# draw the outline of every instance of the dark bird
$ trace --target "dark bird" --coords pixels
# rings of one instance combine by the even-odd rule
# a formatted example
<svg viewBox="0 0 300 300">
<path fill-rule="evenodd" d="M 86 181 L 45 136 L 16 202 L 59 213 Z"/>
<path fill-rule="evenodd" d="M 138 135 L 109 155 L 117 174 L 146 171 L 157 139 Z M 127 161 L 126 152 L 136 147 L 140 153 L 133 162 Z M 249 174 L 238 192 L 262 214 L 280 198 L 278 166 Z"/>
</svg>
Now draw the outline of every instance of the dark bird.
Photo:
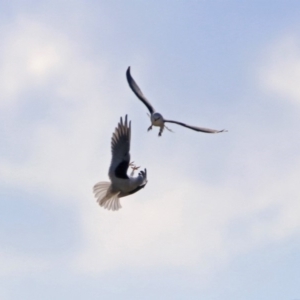
<svg viewBox="0 0 300 300">
<path fill-rule="evenodd" d="M 180 125 L 185 127 L 199 132 L 210 133 L 216 133 L 225 132 L 228 130 L 217 130 L 200 127 L 193 126 L 180 122 L 177 121 L 164 119 L 162 115 L 156 111 L 144 95 L 139 87 L 131 75 L 130 71 L 130 67 L 127 68 L 126 74 L 127 80 L 130 87 L 134 93 L 145 105 L 148 109 L 150 113 L 151 126 L 148 129 L 149 132 L 152 128 L 152 126 L 155 126 L 160 127 L 159 134 L 157 135 L 161 136 L 164 129 L 165 128 L 171 131 L 165 124 L 166 123 L 172 123 Z"/>
</svg>

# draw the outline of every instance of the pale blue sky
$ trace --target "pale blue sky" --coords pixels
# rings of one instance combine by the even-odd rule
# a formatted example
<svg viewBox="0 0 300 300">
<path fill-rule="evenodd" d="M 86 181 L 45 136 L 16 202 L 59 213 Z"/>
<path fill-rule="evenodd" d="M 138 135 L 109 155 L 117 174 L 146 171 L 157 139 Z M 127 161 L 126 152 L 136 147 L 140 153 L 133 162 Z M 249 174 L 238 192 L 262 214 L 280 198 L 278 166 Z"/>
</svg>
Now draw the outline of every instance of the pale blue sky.
<svg viewBox="0 0 300 300">
<path fill-rule="evenodd" d="M 300 167 L 300 18 L 300 2 L 294 1 L 76 1 L 0 1 L 0 129 L 0 300 L 34 299 L 254 299 L 291 300 L 300 299 L 300 193 L 299 189 Z M 92 186 L 98 181 L 106 180 L 110 159 L 110 137 L 119 119 L 126 114 L 132 121 L 132 160 L 148 169 L 149 181 L 145 189 L 121 201 L 123 208 L 117 212 L 105 211 L 97 205 L 92 193 Z M 127 85 L 125 71 L 130 64 L 133 76 L 155 108 L 167 118 L 205 127 L 230 130 L 227 134 L 207 135 L 171 124 L 174 133 L 165 131 L 160 139 L 156 128 L 147 134 L 149 123 L 146 107 L 136 98 Z"/>
</svg>

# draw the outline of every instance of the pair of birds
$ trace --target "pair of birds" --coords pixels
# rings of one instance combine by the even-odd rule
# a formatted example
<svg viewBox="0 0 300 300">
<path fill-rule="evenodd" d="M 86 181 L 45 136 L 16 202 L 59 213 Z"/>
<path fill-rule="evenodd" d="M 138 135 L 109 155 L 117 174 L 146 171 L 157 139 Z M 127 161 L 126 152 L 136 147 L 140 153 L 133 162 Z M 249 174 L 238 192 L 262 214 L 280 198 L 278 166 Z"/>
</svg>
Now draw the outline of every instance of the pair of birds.
<svg viewBox="0 0 300 300">
<path fill-rule="evenodd" d="M 115 211 L 121 208 L 120 199 L 121 198 L 135 193 L 146 186 L 147 182 L 147 170 L 140 171 L 137 177 L 133 177 L 135 169 L 136 171 L 140 167 L 136 167 L 133 162 L 130 162 L 131 123 L 128 119 L 126 114 L 124 121 L 121 117 L 117 127 L 114 132 L 111 141 L 112 158 L 108 174 L 111 182 L 100 182 L 95 185 L 93 189 L 98 204 L 106 209 Z M 161 136 L 164 128 L 171 130 L 166 127 L 165 123 L 174 123 L 196 131 L 208 133 L 218 133 L 227 131 L 225 130 L 216 130 L 188 125 L 181 122 L 164 119 L 162 115 L 156 111 L 144 95 L 132 77 L 130 71 L 130 67 L 128 67 L 126 74 L 127 80 L 130 87 L 134 93 L 147 107 L 150 113 L 151 126 L 147 130 L 152 130 L 152 126 L 160 127 L 159 136 Z M 130 165 L 132 169 L 132 172 L 130 176 L 127 175 L 127 171 Z"/>
</svg>

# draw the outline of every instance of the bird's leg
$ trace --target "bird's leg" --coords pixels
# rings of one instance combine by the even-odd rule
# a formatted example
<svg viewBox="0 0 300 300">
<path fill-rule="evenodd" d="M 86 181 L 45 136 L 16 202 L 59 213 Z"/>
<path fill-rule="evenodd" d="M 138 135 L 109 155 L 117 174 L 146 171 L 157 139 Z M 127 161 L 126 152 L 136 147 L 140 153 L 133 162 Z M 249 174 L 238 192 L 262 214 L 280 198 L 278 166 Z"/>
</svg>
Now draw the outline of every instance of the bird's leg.
<svg viewBox="0 0 300 300">
<path fill-rule="evenodd" d="M 168 131 L 173 132 L 173 130 L 172 130 L 165 125 L 164 126 Z"/>
<path fill-rule="evenodd" d="M 158 136 L 161 136 L 164 129 L 164 125 L 162 126 L 160 126 L 160 128 Z"/>
<path fill-rule="evenodd" d="M 130 162 L 129 166 L 131 166 L 132 170 L 131 174 L 129 175 L 132 176 L 134 175 L 134 171 L 139 169 L 140 167 L 141 166 L 137 167 L 134 163 L 135 162 Z"/>
<path fill-rule="evenodd" d="M 148 128 L 147 132 L 148 131 L 152 130 L 152 125 Z"/>
</svg>

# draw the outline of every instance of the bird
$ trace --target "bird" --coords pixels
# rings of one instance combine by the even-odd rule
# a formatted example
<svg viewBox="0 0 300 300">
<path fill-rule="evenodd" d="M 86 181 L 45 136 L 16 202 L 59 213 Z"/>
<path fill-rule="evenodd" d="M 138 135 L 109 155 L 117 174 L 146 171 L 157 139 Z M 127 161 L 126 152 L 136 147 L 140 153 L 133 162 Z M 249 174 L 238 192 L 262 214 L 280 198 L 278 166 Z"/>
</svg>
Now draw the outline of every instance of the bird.
<svg viewBox="0 0 300 300">
<path fill-rule="evenodd" d="M 134 194 L 146 186 L 147 182 L 147 170 L 145 169 L 139 172 L 138 177 L 133 177 L 134 171 L 138 169 L 132 161 L 130 164 L 130 151 L 131 129 L 131 121 L 128 122 L 127 116 L 126 114 L 124 121 L 121 117 L 117 127 L 116 127 L 111 139 L 111 147 L 112 157 L 108 175 L 110 179 L 110 183 L 105 181 L 96 183 L 93 188 L 93 191 L 99 205 L 104 208 L 109 210 L 116 211 L 122 207 L 120 203 L 120 198 Z M 130 176 L 127 175 L 127 171 L 130 165 L 133 171 Z"/>
<path fill-rule="evenodd" d="M 200 127 L 193 126 L 180 122 L 177 121 L 164 119 L 164 117 L 158 112 L 156 112 L 154 108 L 147 99 L 144 95 L 139 87 L 131 75 L 130 65 L 126 71 L 126 75 L 128 83 L 131 89 L 134 93 L 145 105 L 148 109 L 150 113 L 151 126 L 148 129 L 149 132 L 152 128 L 152 126 L 156 126 L 160 128 L 158 136 L 161 136 L 164 129 L 165 128 L 170 131 L 173 131 L 164 124 L 167 123 L 172 123 L 180 125 L 193 130 L 195 131 L 207 133 L 217 133 L 226 132 L 228 131 L 224 129 L 222 130 L 217 130 Z"/>
</svg>

